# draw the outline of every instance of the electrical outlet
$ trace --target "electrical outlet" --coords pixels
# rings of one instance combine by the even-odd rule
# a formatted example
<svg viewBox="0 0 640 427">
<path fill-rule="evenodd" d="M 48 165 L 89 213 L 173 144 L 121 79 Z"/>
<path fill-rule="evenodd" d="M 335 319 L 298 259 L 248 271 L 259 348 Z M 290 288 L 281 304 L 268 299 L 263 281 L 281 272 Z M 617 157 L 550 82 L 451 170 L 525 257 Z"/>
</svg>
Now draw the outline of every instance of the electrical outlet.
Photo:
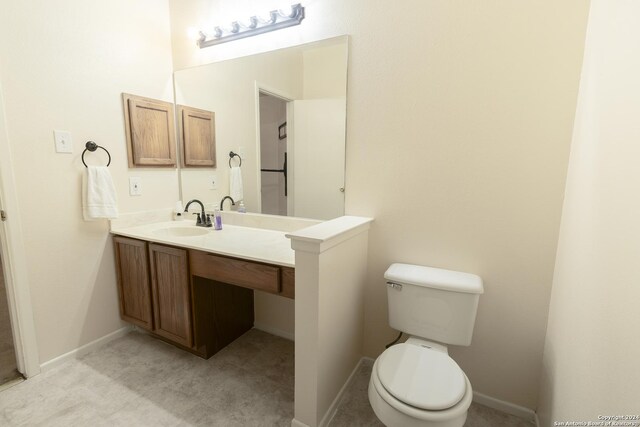
<svg viewBox="0 0 640 427">
<path fill-rule="evenodd" d="M 141 181 L 141 177 L 130 177 L 129 180 L 129 192 L 130 196 L 138 196 L 142 195 Z"/>
<path fill-rule="evenodd" d="M 71 133 L 67 131 L 54 130 L 54 136 L 56 151 L 58 153 L 73 153 L 73 146 L 72 142 Z"/>
<path fill-rule="evenodd" d="M 217 190 L 218 188 L 218 182 L 217 175 L 212 175 L 208 176 L 209 189 L 212 190 Z"/>
</svg>

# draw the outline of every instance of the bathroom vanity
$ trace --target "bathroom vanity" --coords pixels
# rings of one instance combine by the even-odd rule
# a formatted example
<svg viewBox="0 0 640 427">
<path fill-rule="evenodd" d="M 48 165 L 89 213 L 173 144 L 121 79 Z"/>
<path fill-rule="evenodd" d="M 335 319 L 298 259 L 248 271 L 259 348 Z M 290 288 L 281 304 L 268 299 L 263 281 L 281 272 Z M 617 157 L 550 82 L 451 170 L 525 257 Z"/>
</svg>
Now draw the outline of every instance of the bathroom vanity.
<svg viewBox="0 0 640 427">
<path fill-rule="evenodd" d="M 147 330 L 157 337 L 206 359 L 254 326 L 254 291 L 260 291 L 260 296 L 272 295 L 270 303 L 293 302 L 295 307 L 295 414 L 292 425 L 309 426 L 325 425 L 335 410 L 341 394 L 361 359 L 363 333 L 368 237 L 371 218 L 344 216 L 325 221 L 246 213 L 223 212 L 223 231 L 194 227 L 194 221 L 169 221 L 172 210 L 126 214 L 111 222 L 116 257 L 122 318 Z M 256 303 L 256 328 L 259 309 Z"/>
<path fill-rule="evenodd" d="M 227 225 L 220 232 L 209 228 L 194 227 L 190 221 L 177 222 L 163 222 L 113 231 L 121 317 L 162 339 L 207 359 L 254 326 L 254 289 L 293 300 L 295 294 L 294 253 L 284 232 L 279 231 Z"/>
</svg>

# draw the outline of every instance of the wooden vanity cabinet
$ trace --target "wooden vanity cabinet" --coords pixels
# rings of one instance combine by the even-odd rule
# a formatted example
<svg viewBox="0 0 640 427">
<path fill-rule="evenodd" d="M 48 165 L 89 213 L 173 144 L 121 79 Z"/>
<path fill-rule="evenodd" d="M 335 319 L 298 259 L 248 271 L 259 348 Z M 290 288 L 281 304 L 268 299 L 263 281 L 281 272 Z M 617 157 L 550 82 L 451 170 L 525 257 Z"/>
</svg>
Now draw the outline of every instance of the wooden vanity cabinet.
<svg viewBox="0 0 640 427">
<path fill-rule="evenodd" d="M 253 290 L 193 275 L 191 279 L 194 317 L 194 349 L 200 357 L 208 358 L 238 338 L 254 326 L 254 305 Z"/>
<path fill-rule="evenodd" d="M 295 290 L 295 270 L 291 268 L 217 255 L 201 251 L 183 249 L 114 235 L 114 242 L 121 315 L 122 319 L 149 331 L 164 340 L 175 344 L 204 358 L 210 357 L 253 327 L 254 321 L 254 306 L 253 291 L 257 290 L 294 299 Z"/>
<path fill-rule="evenodd" d="M 187 254 L 186 250 L 149 243 L 115 235 L 114 242 L 120 304 L 121 318 L 168 340 L 186 347 L 192 347 L 191 297 Z"/>
<path fill-rule="evenodd" d="M 281 286 L 280 295 L 291 299 L 295 299 L 295 268 L 281 267 L 281 279 L 282 283 Z"/>
<path fill-rule="evenodd" d="M 191 301 L 187 254 L 186 250 L 149 243 L 150 272 L 152 289 L 154 321 L 154 332 L 174 342 L 190 348 L 192 344 Z"/>
<path fill-rule="evenodd" d="M 293 299 L 295 295 L 295 269 L 291 268 L 226 257 L 199 251 L 190 250 L 190 269 L 192 275 L 198 276 L 225 283 L 278 295 Z"/>
<path fill-rule="evenodd" d="M 118 236 L 114 236 L 114 243 L 121 318 L 142 328 L 151 331 L 153 330 L 153 318 L 151 288 L 149 277 L 147 242 Z"/>
<path fill-rule="evenodd" d="M 275 266 L 248 261 L 230 258 L 199 251 L 192 250 L 190 254 L 190 266 L 192 275 L 203 277 L 213 280 L 234 285 L 268 292 L 273 293 L 278 293 L 280 289 L 279 267 Z"/>
</svg>

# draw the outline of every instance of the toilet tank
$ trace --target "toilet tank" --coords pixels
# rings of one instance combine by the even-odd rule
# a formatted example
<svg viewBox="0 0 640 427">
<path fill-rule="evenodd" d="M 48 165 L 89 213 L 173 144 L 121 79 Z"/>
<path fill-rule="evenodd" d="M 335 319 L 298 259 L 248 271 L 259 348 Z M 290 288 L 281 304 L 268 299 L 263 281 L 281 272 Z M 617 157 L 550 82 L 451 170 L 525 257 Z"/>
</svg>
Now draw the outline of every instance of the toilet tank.
<svg viewBox="0 0 640 427">
<path fill-rule="evenodd" d="M 390 326 L 397 330 L 416 336 L 452 345 L 470 345 L 472 337 L 479 297 L 483 292 L 483 281 L 478 275 L 422 266 L 395 263 L 390 266 L 385 273 L 387 288 Z"/>
</svg>

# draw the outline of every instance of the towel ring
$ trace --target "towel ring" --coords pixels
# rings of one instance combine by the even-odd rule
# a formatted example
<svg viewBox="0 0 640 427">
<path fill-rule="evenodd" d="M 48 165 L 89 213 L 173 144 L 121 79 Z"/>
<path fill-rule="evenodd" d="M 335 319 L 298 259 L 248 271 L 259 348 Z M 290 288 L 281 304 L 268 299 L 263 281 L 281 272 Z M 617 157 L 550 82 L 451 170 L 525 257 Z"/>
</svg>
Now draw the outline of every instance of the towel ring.
<svg viewBox="0 0 640 427">
<path fill-rule="evenodd" d="M 84 156 L 87 151 L 93 152 L 100 148 L 106 152 L 108 156 L 108 162 L 106 166 L 108 167 L 110 165 L 111 161 L 111 157 L 109 152 L 103 147 L 96 144 L 95 142 L 91 141 L 87 141 L 85 145 L 85 149 L 82 154 L 82 162 L 86 168 L 87 167 L 88 167 L 84 159 Z"/>
<path fill-rule="evenodd" d="M 233 158 L 234 157 L 238 157 L 239 161 L 239 165 L 237 166 L 241 167 L 242 161 L 241 156 L 236 153 L 235 153 L 232 151 L 230 151 L 229 156 L 229 165 L 230 169 L 232 167 L 231 162 L 231 161 Z"/>
</svg>

